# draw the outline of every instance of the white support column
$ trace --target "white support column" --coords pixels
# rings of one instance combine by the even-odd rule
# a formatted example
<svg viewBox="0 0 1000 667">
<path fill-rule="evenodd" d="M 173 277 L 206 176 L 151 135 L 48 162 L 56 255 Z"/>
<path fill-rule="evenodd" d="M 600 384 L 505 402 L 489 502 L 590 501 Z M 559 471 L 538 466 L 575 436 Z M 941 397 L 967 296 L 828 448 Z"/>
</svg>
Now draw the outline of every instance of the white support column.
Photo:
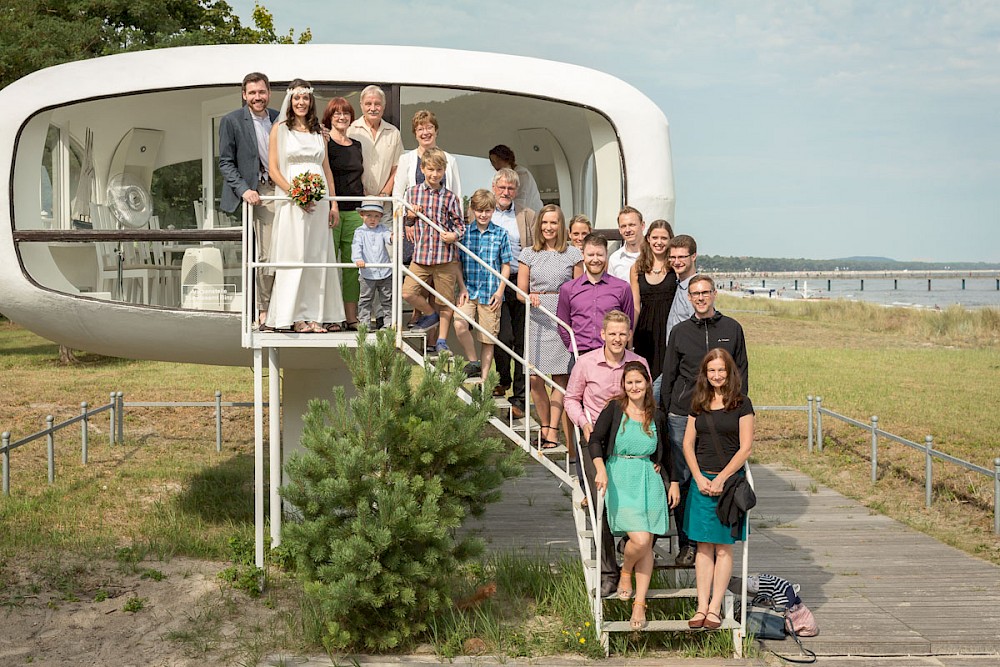
<svg viewBox="0 0 1000 667">
<path fill-rule="evenodd" d="M 269 386 L 268 399 L 269 403 L 270 487 L 270 524 L 271 548 L 277 547 L 281 541 L 281 530 L 282 506 L 279 491 L 282 480 L 281 406 L 280 377 L 280 365 L 279 350 L 275 348 L 268 348 Z"/>
<path fill-rule="evenodd" d="M 254 394 L 254 443 L 255 447 L 254 464 L 254 515 L 255 537 L 255 565 L 259 568 L 264 567 L 264 460 L 263 437 L 263 390 L 262 367 L 262 352 L 261 348 L 255 348 L 253 352 Z"/>
</svg>

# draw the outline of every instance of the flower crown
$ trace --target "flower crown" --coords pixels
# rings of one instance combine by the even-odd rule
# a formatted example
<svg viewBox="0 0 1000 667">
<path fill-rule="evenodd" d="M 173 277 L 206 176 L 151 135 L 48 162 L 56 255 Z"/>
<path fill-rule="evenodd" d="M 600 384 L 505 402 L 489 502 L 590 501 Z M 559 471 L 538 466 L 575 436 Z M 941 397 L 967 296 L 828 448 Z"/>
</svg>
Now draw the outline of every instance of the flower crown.
<svg viewBox="0 0 1000 667">
<path fill-rule="evenodd" d="M 314 89 L 311 87 L 297 87 L 295 88 L 291 88 L 287 90 L 288 94 L 293 96 L 299 94 L 306 94 L 311 95 L 314 93 Z"/>
</svg>

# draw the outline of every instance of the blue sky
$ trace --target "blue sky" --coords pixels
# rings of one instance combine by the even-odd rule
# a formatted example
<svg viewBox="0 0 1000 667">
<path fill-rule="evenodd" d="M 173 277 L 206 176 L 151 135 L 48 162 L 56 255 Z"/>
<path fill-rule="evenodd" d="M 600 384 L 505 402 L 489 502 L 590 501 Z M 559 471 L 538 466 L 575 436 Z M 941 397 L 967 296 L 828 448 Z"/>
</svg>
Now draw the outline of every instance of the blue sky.
<svg viewBox="0 0 1000 667">
<path fill-rule="evenodd" d="M 881 255 L 903 260 L 1000 262 L 1000 2 L 974 0 L 929 2 L 894 0 L 800 2 L 672 1 L 592 2 L 587 0 L 489 3 L 458 0 L 442 3 L 376 0 L 351 3 L 325 0 L 265 1 L 280 30 L 312 28 L 313 43 L 362 43 L 434 46 L 500 52 L 564 61 L 608 72 L 634 85 L 660 106 L 670 121 L 677 201 L 676 227 L 695 236 L 703 254 L 828 258 L 856 255 Z M 242 19 L 249 21 L 253 0 L 229 0 Z"/>
</svg>

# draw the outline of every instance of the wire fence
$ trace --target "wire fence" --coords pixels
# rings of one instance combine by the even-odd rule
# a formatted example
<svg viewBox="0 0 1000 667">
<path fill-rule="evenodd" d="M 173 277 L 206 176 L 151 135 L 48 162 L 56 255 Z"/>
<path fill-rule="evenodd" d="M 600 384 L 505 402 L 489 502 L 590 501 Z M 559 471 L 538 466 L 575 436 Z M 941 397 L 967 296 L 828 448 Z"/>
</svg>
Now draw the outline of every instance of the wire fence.
<svg viewBox="0 0 1000 667">
<path fill-rule="evenodd" d="M 11 452 L 32 442 L 45 438 L 47 447 L 47 462 L 48 484 L 54 484 L 56 475 L 56 434 L 62 430 L 79 423 L 80 431 L 81 464 L 86 465 L 88 461 L 88 449 L 90 444 L 89 429 L 91 421 L 97 415 L 107 412 L 109 416 L 108 440 L 111 446 L 124 443 L 124 417 L 126 408 L 214 408 L 216 452 L 222 452 L 223 430 L 223 408 L 253 408 L 253 402 L 222 401 L 222 391 L 216 391 L 213 401 L 148 402 L 142 401 L 128 402 L 124 400 L 123 392 L 109 392 L 109 403 L 93 408 L 85 401 L 80 404 L 81 414 L 56 424 L 53 415 L 46 416 L 46 428 L 12 442 L 10 432 L 0 433 L 0 463 L 2 467 L 2 492 L 4 496 L 10 496 Z"/>
<path fill-rule="evenodd" d="M 55 440 L 57 432 L 80 423 L 81 462 L 86 466 L 88 458 L 90 420 L 105 412 L 109 414 L 109 445 L 124 443 L 124 416 L 126 408 L 214 408 L 216 452 L 222 452 L 223 430 L 223 408 L 253 408 L 253 402 L 222 401 L 222 391 L 216 391 L 214 401 L 150 402 L 142 401 L 126 402 L 121 391 L 109 393 L 109 403 L 91 408 L 86 401 L 80 404 L 81 414 L 56 424 L 52 415 L 46 416 L 46 428 L 12 442 L 10 432 L 2 432 L 0 448 L 0 462 L 2 466 L 2 491 L 4 496 L 10 496 L 11 452 L 34 441 L 46 438 L 48 483 L 55 484 Z M 933 436 L 927 435 L 921 444 L 880 428 L 878 416 L 872 416 L 869 422 L 857 420 L 824 407 L 822 397 L 809 395 L 805 405 L 754 406 L 757 411 L 807 412 L 807 446 L 810 453 L 824 451 L 823 416 L 871 433 L 870 482 L 875 485 L 879 477 L 880 439 L 903 445 L 923 454 L 924 462 L 925 505 L 929 509 L 934 501 L 934 460 L 948 463 L 991 479 L 993 483 L 993 532 L 1000 536 L 1000 457 L 994 458 L 992 470 L 935 449 Z"/>
</svg>

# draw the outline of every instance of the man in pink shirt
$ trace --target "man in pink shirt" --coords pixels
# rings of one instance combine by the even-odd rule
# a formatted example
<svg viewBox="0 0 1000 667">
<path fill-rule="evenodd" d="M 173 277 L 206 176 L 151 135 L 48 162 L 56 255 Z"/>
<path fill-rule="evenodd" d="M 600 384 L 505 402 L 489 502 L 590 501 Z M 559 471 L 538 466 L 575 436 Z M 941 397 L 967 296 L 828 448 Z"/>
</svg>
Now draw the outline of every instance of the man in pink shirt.
<svg viewBox="0 0 1000 667">
<path fill-rule="evenodd" d="M 580 356 L 573 368 L 569 378 L 564 400 L 565 410 L 572 421 L 582 430 L 585 441 L 589 440 L 595 421 L 610 399 L 620 394 L 624 363 L 631 361 L 639 361 L 649 368 L 644 359 L 627 348 L 631 332 L 631 318 L 620 310 L 610 310 L 604 315 L 600 335 L 604 343 L 602 347 Z M 619 572 L 615 551 L 615 545 L 606 518 L 602 516 L 604 536 L 601 558 L 602 580 L 602 595 L 606 597 L 614 593 L 617 588 Z M 593 463 L 587 454 L 583 453 L 576 458 L 582 463 L 591 489 L 595 488 Z"/>
</svg>

